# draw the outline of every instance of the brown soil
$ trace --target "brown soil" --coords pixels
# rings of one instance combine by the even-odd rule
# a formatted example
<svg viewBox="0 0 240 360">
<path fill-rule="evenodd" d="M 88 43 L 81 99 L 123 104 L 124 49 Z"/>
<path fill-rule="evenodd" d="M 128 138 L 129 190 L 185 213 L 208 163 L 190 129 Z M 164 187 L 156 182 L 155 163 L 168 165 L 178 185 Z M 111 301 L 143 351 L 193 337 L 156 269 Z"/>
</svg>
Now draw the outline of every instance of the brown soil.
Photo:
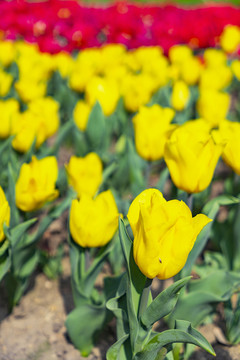
<svg viewBox="0 0 240 360">
<path fill-rule="evenodd" d="M 52 281 L 48 280 L 44 274 L 37 274 L 31 288 L 22 299 L 19 305 L 14 308 L 12 314 L 8 315 L 6 305 L 1 298 L 0 303 L 0 360 L 80 360 L 84 359 L 69 341 L 64 323 L 67 314 L 73 307 L 70 283 L 70 267 L 68 257 L 65 257 L 63 263 L 63 274 L 58 280 Z M 201 331 L 213 345 L 217 355 L 217 360 L 240 360 L 240 346 L 231 346 L 223 345 L 226 341 L 222 332 L 216 325 L 209 324 L 201 328 Z M 114 341 L 114 330 L 113 326 L 109 326 L 102 334 L 98 344 L 87 359 L 90 360 L 104 360 L 106 357 L 106 352 L 109 347 Z M 191 360 L 210 360 L 215 358 L 201 350 L 196 350 L 194 354 L 191 356 Z"/>
</svg>

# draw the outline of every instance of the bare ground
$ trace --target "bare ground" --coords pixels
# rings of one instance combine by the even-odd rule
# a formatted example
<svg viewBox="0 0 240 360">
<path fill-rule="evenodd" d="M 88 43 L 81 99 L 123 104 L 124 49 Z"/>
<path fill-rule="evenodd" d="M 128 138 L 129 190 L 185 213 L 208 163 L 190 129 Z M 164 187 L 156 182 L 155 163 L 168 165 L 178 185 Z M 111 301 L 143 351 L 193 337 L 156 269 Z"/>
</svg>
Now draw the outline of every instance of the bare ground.
<svg viewBox="0 0 240 360">
<path fill-rule="evenodd" d="M 66 330 L 64 323 L 67 314 L 73 307 L 70 283 L 70 272 L 69 259 L 66 257 L 63 262 L 63 274 L 58 280 L 52 281 L 48 280 L 42 273 L 36 275 L 31 288 L 22 299 L 19 305 L 14 308 L 12 314 L 8 315 L 6 305 L 1 298 L 0 302 L 0 360 L 80 360 L 84 359 L 80 354 L 73 346 L 67 337 Z M 200 330 L 213 345 L 217 355 L 217 360 L 240 360 L 240 346 L 229 346 L 221 344 L 225 342 L 225 338 L 220 328 L 215 325 L 210 324 L 204 326 Z M 114 327 L 110 326 L 103 331 L 98 344 L 87 359 L 90 360 L 104 360 L 106 357 L 106 352 L 110 345 L 115 341 L 114 336 Z M 214 359 L 214 357 L 198 349 L 191 357 L 191 360 L 209 360 Z"/>
</svg>

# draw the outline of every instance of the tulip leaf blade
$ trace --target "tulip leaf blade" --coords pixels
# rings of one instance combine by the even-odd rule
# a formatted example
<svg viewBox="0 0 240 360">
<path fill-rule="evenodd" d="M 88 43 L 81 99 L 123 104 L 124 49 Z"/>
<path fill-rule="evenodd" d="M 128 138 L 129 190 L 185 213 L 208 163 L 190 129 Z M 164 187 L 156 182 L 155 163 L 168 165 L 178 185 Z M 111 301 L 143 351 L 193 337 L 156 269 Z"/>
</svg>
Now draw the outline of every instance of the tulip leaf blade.
<svg viewBox="0 0 240 360">
<path fill-rule="evenodd" d="M 2 280 L 5 275 L 8 271 L 11 265 L 11 258 L 9 252 L 9 246 L 10 244 L 8 240 L 5 240 L 1 246 L 0 247 L 0 281 Z"/>
<path fill-rule="evenodd" d="M 146 278 L 141 272 L 135 262 L 133 256 L 133 244 L 127 233 L 127 231 L 123 221 L 120 217 L 119 220 L 119 233 L 122 249 L 124 256 L 126 264 L 128 277 L 127 288 L 127 305 L 129 321 L 130 337 L 133 350 L 137 342 L 139 326 L 138 314 L 139 310 L 139 306 L 141 295 L 146 283 Z"/>
<path fill-rule="evenodd" d="M 105 117 L 104 116 L 101 106 L 99 102 L 96 102 L 96 103 L 93 107 L 88 120 L 86 131 L 86 135 L 91 149 L 95 150 L 102 147 L 104 141 L 104 137 L 106 129 Z"/>
<path fill-rule="evenodd" d="M 202 230 L 198 236 L 196 241 L 189 255 L 186 263 L 184 267 L 181 272 L 181 277 L 184 277 L 190 274 L 192 267 L 196 260 L 203 250 L 206 244 L 210 234 L 213 224 L 218 212 L 221 205 L 228 205 L 239 204 L 240 200 L 239 198 L 228 195 L 221 195 L 209 201 L 204 207 L 202 213 L 203 213 L 213 220 L 213 221 L 207 224 Z"/>
<path fill-rule="evenodd" d="M 128 339 L 129 335 L 130 334 L 126 334 L 110 347 L 107 352 L 106 357 L 107 360 L 127 360 L 126 356 L 125 358 L 124 355 L 126 354 L 122 353 L 121 352 L 121 348 L 125 341 Z"/>
<path fill-rule="evenodd" d="M 80 306 L 76 307 L 73 311 L 68 314 L 65 324 L 70 338 L 76 348 L 80 351 L 83 356 L 88 356 L 91 351 L 93 347 L 100 329 L 102 329 L 107 320 L 107 311 L 105 306 L 98 306 L 86 303 Z"/>
<path fill-rule="evenodd" d="M 148 343 L 147 343 L 142 351 L 136 354 L 133 360 L 154 360 L 158 359 L 159 352 L 165 347 L 175 343 L 189 343 L 198 346 L 202 348 L 211 354 L 216 355 L 212 347 L 204 337 L 203 335 L 199 333 L 196 329 L 194 329 L 188 321 L 178 320 L 175 325 L 175 329 L 171 330 L 167 330 L 153 336 Z"/>
<path fill-rule="evenodd" d="M 223 270 L 216 270 L 209 274 L 204 278 L 197 280 L 191 281 L 188 288 L 189 292 L 181 296 L 176 306 L 168 319 L 168 324 L 173 327 L 175 320 L 180 318 L 191 322 L 194 326 L 198 326 L 204 319 L 208 315 L 212 313 L 217 303 L 229 300 L 233 293 L 239 289 L 240 285 L 240 275 L 235 272 L 230 272 Z"/>
<path fill-rule="evenodd" d="M 141 318 L 142 323 L 147 327 L 151 327 L 154 323 L 170 313 L 176 305 L 178 298 L 180 290 L 188 283 L 192 276 L 189 276 L 178 281 L 173 284 L 159 294 L 147 308 L 143 314 Z"/>
</svg>

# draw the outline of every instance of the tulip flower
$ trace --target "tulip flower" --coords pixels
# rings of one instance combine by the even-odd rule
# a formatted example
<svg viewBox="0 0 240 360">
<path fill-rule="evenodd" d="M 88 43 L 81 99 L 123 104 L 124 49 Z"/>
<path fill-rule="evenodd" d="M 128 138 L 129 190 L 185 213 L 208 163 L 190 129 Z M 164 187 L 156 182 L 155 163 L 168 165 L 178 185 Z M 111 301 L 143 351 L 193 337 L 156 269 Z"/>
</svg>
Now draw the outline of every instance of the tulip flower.
<svg viewBox="0 0 240 360">
<path fill-rule="evenodd" d="M 5 237 L 3 229 L 3 225 L 4 223 L 8 226 L 10 222 L 10 207 L 4 193 L 2 188 L 0 186 L 0 243 L 3 241 Z"/>
<path fill-rule="evenodd" d="M 95 76 L 89 82 L 86 87 L 86 100 L 89 105 L 93 106 L 98 100 L 102 108 L 104 115 L 109 116 L 114 112 L 118 102 L 120 96 L 117 84 L 115 81 L 107 78 L 102 78 Z"/>
<path fill-rule="evenodd" d="M 187 85 L 184 81 L 179 80 L 174 83 L 172 93 L 171 99 L 171 103 L 174 109 L 178 111 L 181 111 L 185 109 L 187 105 L 190 98 L 190 93 L 189 89 Z"/>
<path fill-rule="evenodd" d="M 100 158 L 97 154 L 92 152 L 84 157 L 80 157 L 72 156 L 70 159 L 69 163 L 66 167 L 67 172 L 70 185 L 72 185 L 80 198 L 83 193 L 87 194 L 92 197 L 93 197 L 98 189 L 98 188 L 102 181 L 102 174 L 103 168 L 102 163 Z"/>
<path fill-rule="evenodd" d="M 81 131 L 85 131 L 87 126 L 89 116 L 91 111 L 91 107 L 89 104 L 82 100 L 79 100 L 76 105 L 74 109 L 73 114 L 74 121 L 77 126 Z"/>
<path fill-rule="evenodd" d="M 11 74 L 4 72 L 1 68 L 0 71 L 0 96 L 3 97 L 7 95 L 10 90 L 11 87 L 13 82 L 13 76 Z"/>
<path fill-rule="evenodd" d="M 136 147 L 137 151 L 141 157 L 147 160 L 156 160 L 162 158 L 165 144 L 170 134 L 177 125 L 169 124 L 173 118 L 175 114 L 174 110 L 169 108 L 163 108 L 159 105 L 155 104 L 154 106 L 148 107 L 142 106 L 137 114 L 132 119 L 134 126 Z"/>
<path fill-rule="evenodd" d="M 240 163 L 239 159 L 240 155 L 240 141 L 239 143 L 240 135 L 240 123 L 226 120 L 220 124 L 219 129 L 219 130 L 222 135 L 226 140 L 227 141 L 222 154 L 222 157 L 225 163 L 229 165 L 239 176 L 240 174 Z"/>
<path fill-rule="evenodd" d="M 139 268 L 144 275 L 151 279 L 157 277 L 160 279 L 167 279 L 177 274 L 183 267 L 199 233 L 205 225 L 211 221 L 206 215 L 200 214 L 193 217 L 189 208 L 183 201 L 174 200 L 166 201 L 163 197 L 162 193 L 156 189 L 147 189 L 135 198 L 130 207 L 127 216 L 134 235 L 133 248 L 133 253 L 134 259 Z"/>
<path fill-rule="evenodd" d="M 166 143 L 164 151 L 164 158 L 169 169 L 172 180 L 177 187 L 189 193 L 195 193 L 200 192 L 207 188 L 212 179 L 214 171 L 225 144 L 216 131 L 210 131 L 210 125 L 202 120 L 197 120 L 190 121 L 181 126 L 174 131 Z"/>
<path fill-rule="evenodd" d="M 110 190 L 108 190 L 99 194 L 94 200 L 88 194 L 82 194 L 80 200 L 73 199 L 70 212 L 70 231 L 74 241 L 83 247 L 101 247 L 107 244 L 112 238 L 118 227 L 118 210 L 113 196 Z"/>
<path fill-rule="evenodd" d="M 19 110 L 19 104 L 17 100 L 10 98 L 12 99 L 2 100 L 0 102 L 1 124 L 0 127 L 0 138 L 6 138 L 11 135 L 12 121 L 13 118 L 18 114 Z"/>
<path fill-rule="evenodd" d="M 222 49 L 228 53 L 233 53 L 237 50 L 240 45 L 240 28 L 236 26 L 230 25 L 229 25 L 225 27 L 223 33 L 222 33 L 220 38 L 220 42 Z"/>
<path fill-rule="evenodd" d="M 200 117 L 208 121 L 213 127 L 218 126 L 221 121 L 226 118 L 230 105 L 230 101 L 231 99 L 229 94 L 209 89 L 202 89 L 199 98 L 197 102 L 197 109 Z M 218 104 L 218 106 L 215 105 Z"/>
<path fill-rule="evenodd" d="M 38 209 L 42 207 L 46 202 L 54 200 L 58 195 L 59 193 L 57 189 L 55 189 L 55 185 L 58 175 L 58 170 L 57 161 L 55 157 L 46 157 L 40 160 L 39 160 L 33 155 L 32 160 L 29 164 L 25 163 L 22 165 L 18 179 L 16 183 L 15 194 L 16 192 L 16 204 L 18 208 L 25 212 L 29 211 L 33 211 Z"/>
</svg>

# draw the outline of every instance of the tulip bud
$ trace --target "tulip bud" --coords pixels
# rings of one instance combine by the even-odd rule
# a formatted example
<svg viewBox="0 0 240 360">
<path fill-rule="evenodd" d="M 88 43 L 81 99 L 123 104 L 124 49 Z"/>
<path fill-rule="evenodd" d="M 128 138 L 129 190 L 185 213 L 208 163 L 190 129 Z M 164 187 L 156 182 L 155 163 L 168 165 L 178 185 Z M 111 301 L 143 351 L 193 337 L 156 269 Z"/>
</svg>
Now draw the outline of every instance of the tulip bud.
<svg viewBox="0 0 240 360">
<path fill-rule="evenodd" d="M 16 203 L 17 207 L 23 211 L 33 211 L 38 209 L 42 207 L 46 202 L 54 200 L 58 196 L 59 192 L 55 189 L 55 185 L 58 175 L 58 170 L 57 161 L 55 157 L 46 157 L 40 160 L 39 160 L 33 155 L 32 160 L 29 164 L 24 163 L 21 168 L 19 176 L 17 181 L 15 190 L 16 196 Z"/>
<path fill-rule="evenodd" d="M 98 188 L 102 181 L 102 174 L 103 168 L 102 163 L 100 158 L 97 154 L 92 152 L 82 158 L 74 156 L 72 156 L 66 168 L 70 185 L 72 185 L 80 198 L 83 193 L 87 194 L 91 197 L 93 197 L 98 189 Z"/>
<path fill-rule="evenodd" d="M 157 277 L 160 279 L 167 279 L 177 274 L 183 267 L 199 233 L 205 225 L 211 221 L 207 216 L 202 214 L 192 217 L 191 211 L 186 204 L 182 201 L 175 200 L 167 201 L 163 198 L 162 193 L 156 189 L 147 189 L 137 196 L 130 206 L 129 211 L 127 216 L 134 235 L 133 250 L 134 259 L 139 268 L 144 275 L 151 279 Z"/>
<path fill-rule="evenodd" d="M 70 231 L 74 241 L 83 247 L 101 247 L 107 244 L 112 238 L 118 227 L 118 210 L 113 196 L 110 190 L 108 190 L 99 194 L 94 200 L 88 195 L 84 193 L 79 200 L 73 200 L 70 212 Z"/>
<path fill-rule="evenodd" d="M 134 126 L 136 147 L 137 151 L 141 157 L 147 160 L 156 160 L 162 158 L 165 144 L 172 131 L 177 125 L 169 124 L 173 118 L 175 114 L 174 110 L 169 108 L 163 108 L 156 104 L 150 107 L 146 107 L 142 106 L 137 114 L 132 119 Z"/>
<path fill-rule="evenodd" d="M 4 223 L 8 226 L 9 226 L 10 220 L 10 207 L 4 193 L 2 188 L 0 186 L 0 242 L 2 242 L 3 241 L 5 237 L 3 229 L 3 225 Z"/>
<path fill-rule="evenodd" d="M 223 33 L 222 33 L 220 38 L 220 42 L 222 49 L 228 53 L 231 53 L 236 52 L 240 44 L 240 28 L 236 26 L 229 25 L 225 27 Z"/>
<path fill-rule="evenodd" d="M 215 133 L 210 131 L 211 127 L 208 123 L 202 120 L 193 120 L 182 125 L 173 132 L 166 144 L 164 151 L 164 158 L 169 169 L 172 180 L 177 187 L 189 193 L 195 193 L 200 192 L 207 188 L 212 179 L 214 171 L 225 144 L 223 140 L 216 136 Z"/>
<path fill-rule="evenodd" d="M 190 93 L 189 89 L 187 85 L 184 81 L 179 80 L 174 83 L 172 93 L 171 99 L 171 103 L 174 109 L 178 111 L 181 111 L 185 109 L 188 103 L 190 97 Z"/>
</svg>

